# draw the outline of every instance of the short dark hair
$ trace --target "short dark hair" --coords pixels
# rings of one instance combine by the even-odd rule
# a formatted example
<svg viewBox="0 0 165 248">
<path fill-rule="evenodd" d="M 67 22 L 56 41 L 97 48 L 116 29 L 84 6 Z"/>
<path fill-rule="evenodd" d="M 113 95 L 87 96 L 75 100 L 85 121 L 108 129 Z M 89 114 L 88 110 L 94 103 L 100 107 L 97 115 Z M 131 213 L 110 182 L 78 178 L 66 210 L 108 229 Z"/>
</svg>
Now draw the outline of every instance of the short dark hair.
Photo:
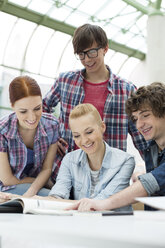
<svg viewBox="0 0 165 248">
<path fill-rule="evenodd" d="M 92 45 L 95 41 L 99 47 L 105 48 L 108 44 L 108 39 L 105 32 L 100 26 L 89 24 L 84 24 L 76 29 L 74 33 L 73 39 L 72 41 L 75 55 L 77 52 L 77 54 L 81 52 L 85 49 L 92 46 Z"/>
<path fill-rule="evenodd" d="M 13 107 L 16 101 L 21 99 L 25 97 L 32 96 L 41 96 L 42 98 L 41 90 L 37 82 L 32 78 L 28 76 L 18 76 L 10 83 L 9 88 L 9 94 L 10 102 Z"/>
<path fill-rule="evenodd" d="M 139 110 L 143 110 L 145 106 L 146 107 L 149 107 L 154 115 L 155 117 L 159 117 L 160 118 L 165 116 L 165 83 L 155 82 L 149 85 L 140 87 L 136 92 L 132 93 L 130 97 L 126 102 L 126 113 L 127 113 L 129 118 L 131 119 L 132 117 L 132 113 Z"/>
</svg>

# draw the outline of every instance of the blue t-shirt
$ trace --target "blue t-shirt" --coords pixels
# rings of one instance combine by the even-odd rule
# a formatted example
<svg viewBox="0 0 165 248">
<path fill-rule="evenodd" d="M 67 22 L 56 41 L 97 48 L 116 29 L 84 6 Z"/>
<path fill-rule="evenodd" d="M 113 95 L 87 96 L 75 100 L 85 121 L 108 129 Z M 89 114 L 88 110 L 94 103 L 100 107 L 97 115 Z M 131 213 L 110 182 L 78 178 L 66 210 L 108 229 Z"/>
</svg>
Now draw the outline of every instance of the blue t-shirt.
<svg viewBox="0 0 165 248">
<path fill-rule="evenodd" d="M 26 167 L 24 169 L 23 173 L 27 175 L 28 175 L 28 173 L 31 169 L 33 167 L 34 161 L 34 153 L 33 149 L 27 148 L 27 160 Z"/>
</svg>

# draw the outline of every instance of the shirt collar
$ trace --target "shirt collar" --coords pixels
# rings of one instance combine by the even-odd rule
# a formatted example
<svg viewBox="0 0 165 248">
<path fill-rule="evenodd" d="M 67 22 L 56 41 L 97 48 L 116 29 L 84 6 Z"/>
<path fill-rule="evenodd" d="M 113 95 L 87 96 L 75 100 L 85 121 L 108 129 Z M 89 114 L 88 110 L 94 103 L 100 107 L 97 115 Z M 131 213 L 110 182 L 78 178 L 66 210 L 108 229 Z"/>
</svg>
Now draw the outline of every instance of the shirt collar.
<svg viewBox="0 0 165 248">
<path fill-rule="evenodd" d="M 105 147 L 105 152 L 104 157 L 103 159 L 101 169 L 102 167 L 110 169 L 109 168 L 109 163 L 108 165 L 107 161 L 111 161 L 111 149 L 109 145 L 104 141 Z M 81 152 L 79 159 L 79 165 L 89 169 L 89 166 L 87 156 L 86 154 L 82 149 Z"/>
<path fill-rule="evenodd" d="M 155 141 L 156 140 L 152 140 L 148 141 L 148 147 L 150 147 L 156 145 L 157 145 Z"/>
<path fill-rule="evenodd" d="M 114 80 L 114 75 L 111 70 L 109 66 L 107 64 L 106 66 L 109 72 L 110 77 L 109 80 L 109 84 L 111 88 Z M 84 77 L 84 75 L 86 70 L 84 67 L 82 70 L 81 68 L 80 75 L 80 76 L 82 80 L 81 82 L 83 83 Z"/>
<path fill-rule="evenodd" d="M 39 140 L 41 136 L 45 136 L 46 138 L 47 134 L 42 123 L 42 116 L 41 118 L 38 125 L 35 137 L 35 140 Z"/>
<path fill-rule="evenodd" d="M 86 69 L 84 67 L 82 70 L 81 68 L 80 75 L 84 80 L 84 75 L 86 71 Z"/>
<path fill-rule="evenodd" d="M 149 149 L 155 152 L 156 150 L 158 152 L 159 149 L 157 143 L 156 144 L 155 140 L 150 140 L 152 141 L 149 141 L 148 149 Z M 160 152 L 158 154 L 159 156 L 163 156 L 161 155 L 165 154 L 165 148 Z"/>
<path fill-rule="evenodd" d="M 111 151 L 112 153 L 111 148 L 104 140 L 105 146 L 105 153 L 102 164 L 102 167 L 110 169 L 109 168 L 109 164 L 110 163 L 111 159 Z M 106 161 L 109 161 L 109 163 L 108 162 Z"/>
<path fill-rule="evenodd" d="M 18 120 L 15 113 L 12 114 L 11 122 L 10 119 L 7 121 L 10 121 L 10 125 L 7 126 L 9 127 L 7 132 L 6 134 L 6 137 L 10 139 L 15 139 L 18 135 L 18 131 L 17 124 Z"/>
</svg>

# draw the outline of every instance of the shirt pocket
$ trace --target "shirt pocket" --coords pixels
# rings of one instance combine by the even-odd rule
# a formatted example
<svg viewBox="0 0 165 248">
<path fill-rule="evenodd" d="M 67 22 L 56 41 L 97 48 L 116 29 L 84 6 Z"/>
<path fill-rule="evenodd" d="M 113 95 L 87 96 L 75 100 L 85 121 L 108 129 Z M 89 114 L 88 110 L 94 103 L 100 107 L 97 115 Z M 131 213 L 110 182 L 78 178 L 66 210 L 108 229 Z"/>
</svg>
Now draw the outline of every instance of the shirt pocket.
<svg viewBox="0 0 165 248">
<path fill-rule="evenodd" d="M 82 188 L 82 183 L 77 181 L 74 181 L 73 186 L 75 191 L 80 191 Z"/>
<path fill-rule="evenodd" d="M 81 193 L 83 188 L 83 184 L 81 182 L 75 181 L 74 181 L 73 185 L 74 199 L 76 200 L 81 198 Z"/>
</svg>

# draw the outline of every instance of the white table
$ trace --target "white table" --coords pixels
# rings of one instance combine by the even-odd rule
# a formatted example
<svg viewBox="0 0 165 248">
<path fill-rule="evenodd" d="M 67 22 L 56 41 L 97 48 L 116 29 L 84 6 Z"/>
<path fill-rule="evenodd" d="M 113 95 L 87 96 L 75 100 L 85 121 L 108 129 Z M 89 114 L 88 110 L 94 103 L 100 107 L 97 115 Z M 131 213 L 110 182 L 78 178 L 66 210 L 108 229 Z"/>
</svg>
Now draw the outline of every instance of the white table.
<svg viewBox="0 0 165 248">
<path fill-rule="evenodd" d="M 83 248 L 87 247 L 100 248 L 154 248 L 165 247 L 165 211 L 163 218 L 155 219 L 143 218 L 139 218 L 135 216 L 111 216 L 107 217 L 67 216 L 26 215 L 24 214 L 0 214 L 0 224 L 1 248 L 67 248 L 65 247 L 74 248 Z"/>
</svg>

